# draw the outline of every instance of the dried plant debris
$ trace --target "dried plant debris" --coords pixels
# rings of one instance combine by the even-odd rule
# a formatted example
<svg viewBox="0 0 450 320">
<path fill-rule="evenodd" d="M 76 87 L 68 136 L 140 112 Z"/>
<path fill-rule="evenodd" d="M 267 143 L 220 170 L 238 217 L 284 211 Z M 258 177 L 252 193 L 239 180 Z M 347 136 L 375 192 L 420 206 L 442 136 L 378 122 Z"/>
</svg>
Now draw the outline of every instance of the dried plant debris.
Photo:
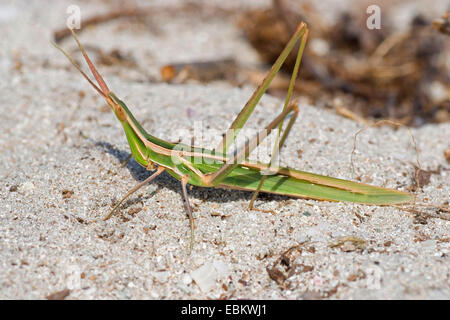
<svg viewBox="0 0 450 320">
<path fill-rule="evenodd" d="M 439 31 L 440 32 L 446 35 L 450 35 L 450 13 L 447 11 L 442 17 L 433 21 L 433 27 Z"/>
<path fill-rule="evenodd" d="M 219 7 L 212 4 L 190 2 L 192 1 L 187 1 L 177 6 L 169 6 L 165 5 L 159 6 L 152 5 L 146 6 L 137 6 L 133 4 L 127 4 L 118 6 L 112 3 L 110 11 L 99 13 L 84 19 L 80 22 L 80 28 L 76 31 L 81 32 L 86 29 L 93 26 L 119 19 L 128 19 L 141 20 L 147 17 L 159 16 L 163 14 L 174 17 L 175 16 L 190 14 L 196 14 L 197 17 L 210 18 L 225 17 L 234 14 L 233 10 Z M 53 32 L 53 37 L 56 42 L 60 42 L 71 34 L 70 30 L 65 25 L 59 29 Z M 151 24 L 153 32 L 157 29 L 157 25 Z"/>
<path fill-rule="evenodd" d="M 61 191 L 62 197 L 63 199 L 67 199 L 71 198 L 74 193 L 72 190 L 65 190 L 67 189 Z"/>
<path fill-rule="evenodd" d="M 305 1 L 299 6 L 293 6 L 292 1 L 275 0 L 272 8 L 264 10 L 259 9 L 245 13 L 245 17 L 239 23 L 251 44 L 258 52 L 265 62 L 272 64 L 289 38 L 296 21 L 306 21 L 311 29 L 310 39 L 306 48 L 301 73 L 302 81 L 314 84 L 321 89 L 313 91 L 296 87 L 298 92 L 308 96 L 318 105 L 326 105 L 336 97 L 341 98 L 345 107 L 366 118 L 382 118 L 393 119 L 407 125 L 417 126 L 430 122 L 437 123 L 450 121 L 450 74 L 447 63 L 450 46 L 449 38 L 444 34 L 448 28 L 448 15 L 434 23 L 418 13 L 410 22 L 406 31 L 398 31 L 393 27 L 396 19 L 393 8 L 397 4 L 390 4 L 383 7 L 383 25 L 381 29 L 370 30 L 365 26 L 367 16 L 360 13 L 365 11 L 357 5 L 342 14 L 334 23 L 330 23 L 316 10 L 311 2 Z M 285 71 L 290 72 L 293 67 L 295 57 L 293 53 L 286 61 Z"/>
<path fill-rule="evenodd" d="M 104 51 L 99 47 L 95 45 L 86 45 L 85 49 L 95 54 L 96 56 L 96 63 L 101 65 L 110 66 L 119 66 L 129 68 L 137 68 L 137 64 L 133 57 L 131 53 L 126 53 L 122 50 L 118 49 L 113 49 L 109 51 Z M 80 92 L 80 99 L 84 98 L 84 92 Z"/>
<path fill-rule="evenodd" d="M 176 63 L 163 66 L 160 70 L 161 77 L 165 82 L 183 83 L 189 80 L 194 80 L 200 82 L 208 82 L 216 80 L 226 80 L 230 82 L 236 82 L 237 63 L 232 59 L 221 59 L 223 60 L 203 61 L 184 63 Z"/>
<path fill-rule="evenodd" d="M 434 170 L 425 170 L 425 169 L 414 166 L 415 171 L 414 172 L 413 182 L 409 189 L 413 192 L 415 192 L 418 188 L 422 188 L 430 183 L 431 176 L 434 174 L 438 175 L 441 174 L 441 170 L 443 170 L 443 166 L 438 166 L 438 168 Z"/>
<path fill-rule="evenodd" d="M 97 62 L 100 64 L 109 66 L 112 65 L 121 65 L 127 67 L 135 67 L 137 66 L 133 58 L 129 54 L 125 54 L 121 51 L 118 49 L 114 49 L 106 53 L 100 50 L 98 50 L 98 55 Z"/>
<path fill-rule="evenodd" d="M 337 240 L 330 244 L 330 248 L 339 248 L 343 251 L 345 252 L 360 251 L 364 250 L 366 247 L 366 240 L 363 239 L 358 237 L 352 236 L 346 236 L 344 237 L 338 238 Z"/>
<path fill-rule="evenodd" d="M 420 188 L 430 183 L 430 179 L 432 172 L 418 168 L 415 168 L 415 179 L 416 185 Z"/>
<path fill-rule="evenodd" d="M 132 218 L 133 217 L 138 213 L 141 211 L 142 211 L 143 208 L 139 207 L 141 208 L 130 208 L 128 211 L 128 216 L 129 214 Z"/>
<path fill-rule="evenodd" d="M 275 261 L 271 267 L 267 267 L 267 271 L 270 278 L 276 282 L 280 287 L 287 288 L 286 280 L 296 274 L 313 271 L 314 267 L 310 265 L 306 265 L 301 263 L 296 263 L 299 257 L 302 253 L 305 250 L 311 253 L 315 253 L 315 248 L 312 246 L 307 247 L 306 244 L 308 243 L 304 243 L 292 247 L 287 250 L 281 254 L 279 258 Z"/>
<path fill-rule="evenodd" d="M 449 162 L 450 164 L 450 147 L 448 148 L 444 151 L 444 156 L 448 164 Z"/>
<path fill-rule="evenodd" d="M 104 13 L 96 15 L 82 21 L 81 27 L 84 28 L 106 22 L 116 19 L 127 17 L 125 18 L 144 16 L 149 14 L 148 9 L 141 8 L 135 7 L 125 8 L 115 9 L 109 12 Z M 59 42 L 71 34 L 70 30 L 65 25 L 64 27 L 55 31 L 53 35 L 55 42 Z"/>
<path fill-rule="evenodd" d="M 71 292 L 70 290 L 66 288 L 60 291 L 52 293 L 47 296 L 46 297 L 47 300 L 63 300 L 68 296 L 69 296 Z"/>
</svg>

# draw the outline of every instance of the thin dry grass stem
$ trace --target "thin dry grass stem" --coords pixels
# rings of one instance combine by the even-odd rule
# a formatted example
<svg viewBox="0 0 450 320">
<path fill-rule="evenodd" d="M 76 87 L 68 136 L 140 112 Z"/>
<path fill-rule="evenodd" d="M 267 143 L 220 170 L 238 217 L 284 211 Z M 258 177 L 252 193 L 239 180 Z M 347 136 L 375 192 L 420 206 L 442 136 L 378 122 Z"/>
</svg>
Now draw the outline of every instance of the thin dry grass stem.
<svg viewBox="0 0 450 320">
<path fill-rule="evenodd" d="M 442 16 L 440 19 L 435 19 L 433 22 L 433 27 L 437 30 L 443 34 L 448 35 L 450 35 L 450 12 L 448 11 L 446 11 Z"/>
<path fill-rule="evenodd" d="M 400 210 L 408 212 L 417 215 L 419 215 L 425 218 L 437 218 L 445 220 L 450 221 L 450 205 L 440 205 L 421 203 L 415 203 L 410 204 L 400 205 L 391 205 Z M 447 214 L 442 215 L 442 214 L 433 213 L 421 211 L 418 210 L 418 206 L 420 208 L 435 210 L 440 211 Z"/>
<path fill-rule="evenodd" d="M 331 105 L 335 110 L 338 114 L 344 117 L 360 123 L 363 125 L 367 126 L 371 124 L 370 121 L 360 116 L 356 113 L 345 107 L 344 106 L 342 102 L 338 97 L 337 99 L 335 99 Z"/>
<path fill-rule="evenodd" d="M 91 27 L 114 20 L 124 18 L 126 19 L 141 18 L 149 16 L 157 16 L 162 14 L 179 15 L 184 15 L 187 13 L 194 14 L 199 14 L 203 16 L 209 16 L 213 14 L 215 17 L 224 16 L 229 16 L 235 14 L 236 9 L 228 9 L 217 6 L 213 4 L 206 3 L 199 4 L 190 1 L 186 1 L 178 6 L 171 7 L 165 6 L 139 6 L 135 4 L 131 4 L 112 9 L 107 12 L 94 15 L 81 21 L 80 27 L 76 32 L 81 32 L 89 27 Z M 70 35 L 70 31 L 65 26 L 53 32 L 54 41 L 58 43 Z"/>
<path fill-rule="evenodd" d="M 91 26 L 106 22 L 112 20 L 124 17 L 136 17 L 141 16 L 148 15 L 151 10 L 147 8 L 143 8 L 131 7 L 129 8 L 122 8 L 105 13 L 96 15 L 82 21 L 80 29 L 78 30 L 79 32 L 89 26 Z M 70 36 L 71 32 L 66 26 L 54 32 L 53 34 L 55 42 L 59 42 L 68 36 Z"/>
<path fill-rule="evenodd" d="M 402 42 L 406 39 L 411 35 L 411 32 L 407 31 L 408 32 L 398 32 L 393 34 L 389 36 L 384 40 L 382 41 L 369 58 L 370 65 L 371 64 L 373 64 L 377 62 L 381 59 L 393 48 L 398 44 Z"/>
<path fill-rule="evenodd" d="M 441 215 L 434 213 L 427 213 L 418 210 L 418 208 L 429 209 L 450 213 L 450 206 L 446 204 L 437 205 L 437 204 L 420 203 L 416 202 L 417 198 L 417 194 L 414 193 L 413 201 L 409 204 L 397 205 L 392 205 L 392 206 L 401 210 L 409 212 L 415 214 L 419 214 L 426 217 L 438 218 L 450 221 L 450 216 L 445 215 Z M 356 150 L 357 136 L 368 128 L 371 127 L 375 127 L 386 123 L 395 126 L 400 126 L 406 128 L 408 131 L 415 149 L 416 157 L 416 161 L 418 170 L 415 171 L 415 181 L 418 181 L 419 177 L 418 176 L 419 172 L 422 168 L 419 157 L 419 150 L 415 139 L 410 128 L 400 123 L 390 120 L 380 120 L 361 129 L 355 134 L 354 139 L 353 148 L 351 154 L 351 162 L 352 172 L 353 176 L 355 173 L 353 160 L 355 151 Z"/>
<path fill-rule="evenodd" d="M 354 160 L 354 156 L 356 149 L 357 139 L 358 135 L 370 127 L 375 127 L 379 126 L 383 124 L 388 124 L 392 125 L 396 127 L 403 127 L 407 129 L 411 138 L 413 144 L 415 149 L 416 155 L 416 159 L 417 167 L 422 170 L 421 164 L 419 158 L 419 152 L 417 144 L 413 134 L 412 133 L 411 129 L 407 126 L 403 124 L 390 120 L 385 119 L 387 120 L 382 120 L 375 122 L 376 123 L 366 125 L 366 126 L 358 131 L 354 136 L 353 149 L 352 147 L 351 158 L 350 160 L 351 164 L 352 174 L 355 175 Z"/>
<path fill-rule="evenodd" d="M 442 204 L 444 205 L 439 205 L 422 203 L 417 205 L 421 205 L 419 206 L 426 208 L 438 209 L 444 212 L 450 213 L 450 205 Z M 392 205 L 395 207 L 400 208 L 404 208 L 408 205 Z"/>
<path fill-rule="evenodd" d="M 432 209 L 448 213 L 450 212 L 450 206 L 444 204 L 440 205 L 423 203 L 417 203 L 417 194 L 414 193 L 413 201 L 411 203 L 402 205 L 391 205 L 394 207 L 411 213 L 424 215 L 428 217 L 440 218 L 446 220 L 450 220 L 449 216 L 427 213 L 421 212 L 423 211 L 418 211 L 418 207 L 426 209 Z M 394 126 L 398 126 L 405 127 L 408 131 L 415 149 L 416 157 L 416 161 L 418 170 L 415 171 L 415 181 L 418 181 L 419 170 L 423 170 L 422 169 L 419 157 L 419 150 L 415 139 L 410 128 L 400 123 L 390 120 L 380 120 L 361 129 L 354 135 L 354 139 L 353 148 L 351 154 L 351 162 L 352 174 L 355 175 L 354 162 L 354 154 L 356 150 L 357 136 L 368 128 L 371 127 L 375 127 L 386 123 Z"/>
<path fill-rule="evenodd" d="M 383 61 L 390 51 L 398 45 L 400 45 L 406 41 L 412 35 L 411 31 L 393 33 L 393 34 L 389 36 L 380 43 L 373 53 L 369 57 L 367 67 L 361 67 L 362 73 L 369 72 L 376 78 L 381 80 L 386 79 L 392 79 L 400 77 L 404 77 L 417 71 L 415 62 L 407 62 L 395 66 L 389 65 L 385 65 Z"/>
</svg>

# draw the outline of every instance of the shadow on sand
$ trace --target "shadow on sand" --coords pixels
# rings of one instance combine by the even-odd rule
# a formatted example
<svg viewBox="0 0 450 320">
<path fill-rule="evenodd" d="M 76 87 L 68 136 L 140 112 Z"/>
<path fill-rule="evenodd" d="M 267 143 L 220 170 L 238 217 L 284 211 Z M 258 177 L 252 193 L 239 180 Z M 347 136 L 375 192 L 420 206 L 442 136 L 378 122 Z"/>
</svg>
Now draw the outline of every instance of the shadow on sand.
<svg viewBox="0 0 450 320">
<path fill-rule="evenodd" d="M 240 200 L 246 200 L 250 201 L 252 194 L 251 192 L 235 190 L 210 188 L 204 188 L 193 186 L 188 191 L 191 198 L 202 200 L 206 200 L 217 203 L 225 203 L 229 201 Z M 180 194 L 180 199 L 182 198 L 180 182 L 178 181 L 165 172 L 152 181 L 159 187 L 155 192 L 162 188 L 167 188 Z M 127 151 L 119 149 L 107 142 L 101 141 L 95 142 L 95 146 L 101 148 L 107 153 L 113 156 L 122 164 L 127 158 L 131 154 Z M 143 181 L 151 175 L 151 172 L 147 170 L 131 158 L 125 166 L 136 181 L 136 183 Z M 259 200 L 285 200 L 290 199 L 289 197 L 264 193 L 260 193 L 258 197 Z M 130 204 L 130 200 L 124 203 L 125 205 Z"/>
</svg>

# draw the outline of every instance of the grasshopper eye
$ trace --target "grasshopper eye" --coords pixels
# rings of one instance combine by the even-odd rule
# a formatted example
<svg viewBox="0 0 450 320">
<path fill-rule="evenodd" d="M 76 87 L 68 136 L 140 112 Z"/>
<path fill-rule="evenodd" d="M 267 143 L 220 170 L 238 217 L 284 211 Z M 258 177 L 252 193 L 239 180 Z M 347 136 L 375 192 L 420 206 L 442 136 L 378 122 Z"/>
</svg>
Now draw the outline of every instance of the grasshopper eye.
<svg viewBox="0 0 450 320">
<path fill-rule="evenodd" d="M 126 114 L 124 110 L 120 105 L 116 103 L 114 106 L 114 110 L 116 114 L 119 119 L 119 120 L 124 121 L 126 120 Z"/>
</svg>

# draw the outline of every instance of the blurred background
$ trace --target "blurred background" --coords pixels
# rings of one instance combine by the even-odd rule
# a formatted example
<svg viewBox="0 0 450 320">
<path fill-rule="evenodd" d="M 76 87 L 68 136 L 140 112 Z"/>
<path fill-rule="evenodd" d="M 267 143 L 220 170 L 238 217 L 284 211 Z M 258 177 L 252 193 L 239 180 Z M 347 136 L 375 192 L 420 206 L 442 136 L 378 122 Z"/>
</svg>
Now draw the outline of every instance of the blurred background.
<svg viewBox="0 0 450 320">
<path fill-rule="evenodd" d="M 450 22 L 448 14 L 450 3 L 444 0 L 422 1 L 399 0 L 357 1 L 260 0 L 256 1 L 173 1 L 59 1 L 45 14 L 36 8 L 44 2 L 36 1 L 6 1 L 0 5 L 0 23 L 5 25 L 20 18 L 27 24 L 75 52 L 66 24 L 80 20 L 79 34 L 95 61 L 107 73 L 113 73 L 129 80 L 152 83 L 161 82 L 178 83 L 197 82 L 231 86 L 256 86 L 279 54 L 300 21 L 305 21 L 311 30 L 294 95 L 309 103 L 364 123 L 380 119 L 389 119 L 415 127 L 430 123 L 442 123 L 450 120 Z M 36 52 L 39 46 L 21 51 L 24 43 L 8 44 L 9 72 L 23 72 L 27 62 L 35 50 L 34 60 L 42 60 L 49 48 Z M 271 94 L 283 97 L 286 91 L 295 56 L 291 55 L 270 89 Z M 50 68 L 61 68 L 64 64 L 61 56 L 42 61 Z M 22 31 L 9 27 L 1 32 L 18 33 Z M 33 40 L 26 47 L 36 45 Z"/>
</svg>

